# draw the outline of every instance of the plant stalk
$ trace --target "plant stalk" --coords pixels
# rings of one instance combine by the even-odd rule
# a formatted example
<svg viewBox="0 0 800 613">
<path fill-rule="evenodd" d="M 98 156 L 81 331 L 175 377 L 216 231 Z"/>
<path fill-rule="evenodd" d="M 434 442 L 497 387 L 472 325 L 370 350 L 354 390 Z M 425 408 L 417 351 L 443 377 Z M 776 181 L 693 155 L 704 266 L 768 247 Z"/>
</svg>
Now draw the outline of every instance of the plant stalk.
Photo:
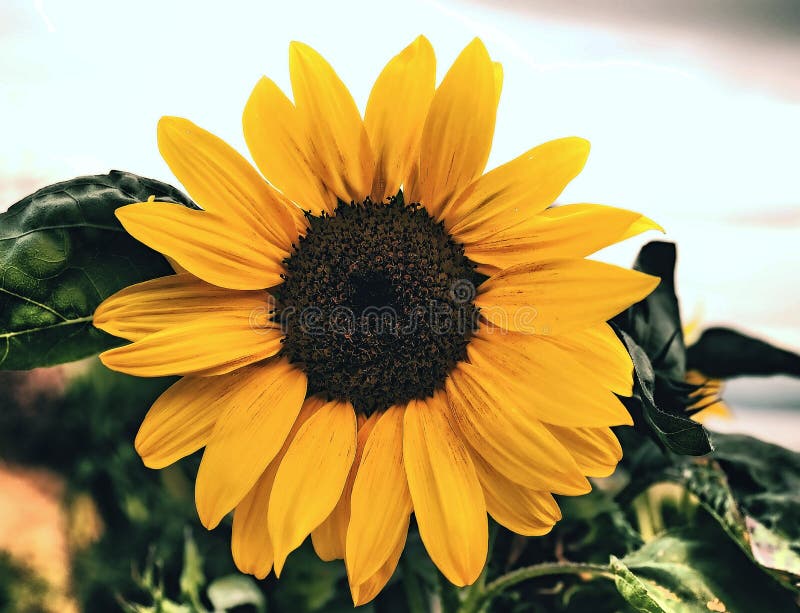
<svg viewBox="0 0 800 613">
<path fill-rule="evenodd" d="M 501 576 L 487 585 L 480 597 L 468 600 L 460 609 L 458 613 L 477 613 L 483 610 L 496 597 L 511 586 L 526 580 L 545 576 L 560 575 L 590 575 L 594 577 L 601 577 L 614 580 L 615 576 L 609 566 L 597 564 L 569 563 L 543 563 L 536 565 L 520 568 Z"/>
</svg>

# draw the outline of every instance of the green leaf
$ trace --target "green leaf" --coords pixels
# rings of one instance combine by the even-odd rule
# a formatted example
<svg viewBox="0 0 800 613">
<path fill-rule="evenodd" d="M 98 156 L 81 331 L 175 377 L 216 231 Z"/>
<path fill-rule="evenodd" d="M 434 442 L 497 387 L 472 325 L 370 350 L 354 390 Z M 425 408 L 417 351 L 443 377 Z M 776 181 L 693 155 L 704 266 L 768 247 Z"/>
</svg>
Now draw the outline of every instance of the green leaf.
<svg viewBox="0 0 800 613">
<path fill-rule="evenodd" d="M 740 376 L 763 376 L 783 374 L 785 375 L 800 376 L 800 355 L 774 346 L 766 342 L 728 328 L 709 328 L 703 332 L 699 339 L 688 350 L 688 358 L 689 368 L 696 370 L 710 377 L 723 379 Z"/>
<path fill-rule="evenodd" d="M 797 610 L 791 594 L 758 570 L 714 524 L 709 522 L 688 528 L 668 531 L 622 559 L 612 558 L 611 565 L 619 592 L 637 610 L 649 613 L 707 613 L 712 612 L 747 613 L 758 611 L 777 613 Z"/>
<path fill-rule="evenodd" d="M 661 447 L 682 455 L 704 455 L 713 450 L 707 432 L 701 424 L 692 420 L 680 401 L 669 402 L 669 399 L 676 396 L 680 399 L 680 394 L 664 388 L 668 386 L 668 381 L 661 379 L 662 391 L 657 394 L 657 377 L 649 357 L 644 350 L 629 334 L 617 328 L 617 332 L 629 351 L 634 365 L 634 386 L 633 395 L 629 398 L 621 398 L 634 417 L 634 422 L 639 430 L 649 434 Z M 665 411 L 662 406 L 673 409 Z"/>
<path fill-rule="evenodd" d="M 684 380 L 686 371 L 686 352 L 682 330 L 679 306 L 674 283 L 674 270 L 677 258 L 675 243 L 654 241 L 645 245 L 638 255 L 633 268 L 642 272 L 659 277 L 661 281 L 655 290 L 643 300 L 635 304 L 616 318 L 615 322 L 632 336 L 650 359 L 655 370 L 667 377 L 677 380 Z"/>
<path fill-rule="evenodd" d="M 708 510 L 749 557 L 786 586 L 800 591 L 800 454 L 744 435 L 723 435 L 715 432 L 714 439 L 717 448 L 710 463 L 694 463 L 675 470 L 672 478 L 682 483 L 697 496 L 700 504 Z"/>
<path fill-rule="evenodd" d="M 800 454 L 747 436 L 712 433 L 716 450 L 707 457 L 694 459 L 672 457 L 672 462 L 646 466 L 619 495 L 620 501 L 629 501 L 655 483 L 668 481 L 685 487 L 704 510 L 718 522 L 728 536 L 748 558 L 785 587 L 800 592 Z"/>
<path fill-rule="evenodd" d="M 119 171 L 113 171 L 107 175 L 81 177 L 46 187 L 16 203 L 0 216 L 0 369 L 21 370 L 76 360 L 120 344 L 124 342 L 92 327 L 92 316 L 95 309 L 103 300 L 126 286 L 171 273 L 171 268 L 164 258 L 127 234 L 113 214 L 118 207 L 147 199 L 153 195 L 156 200 L 194 206 L 188 198 L 175 188 L 160 182 Z"/>
<path fill-rule="evenodd" d="M 635 269 L 660 277 L 661 283 L 650 295 L 613 319 L 612 324 L 629 351 L 635 368 L 633 396 L 622 400 L 633 415 L 636 429 L 649 436 L 661 447 L 682 455 L 704 455 L 712 449 L 704 427 L 691 419 L 687 409 L 691 404 L 690 394 L 695 388 L 686 383 L 686 351 L 682 329 L 678 299 L 675 292 L 674 271 L 677 256 L 674 243 L 650 242 L 642 248 L 634 265 Z"/>
<path fill-rule="evenodd" d="M 654 598 L 650 596 L 647 584 L 641 580 L 633 573 L 617 558 L 613 556 L 611 558 L 611 567 L 616 576 L 615 581 L 617 589 L 626 601 L 635 607 L 636 611 L 641 611 L 645 613 L 662 613 L 665 611 Z"/>
<path fill-rule="evenodd" d="M 216 611 L 226 611 L 242 605 L 252 605 L 258 613 L 264 613 L 266 609 L 265 599 L 252 577 L 239 574 L 223 576 L 213 581 L 209 586 L 207 591 L 208 597 Z"/>
</svg>

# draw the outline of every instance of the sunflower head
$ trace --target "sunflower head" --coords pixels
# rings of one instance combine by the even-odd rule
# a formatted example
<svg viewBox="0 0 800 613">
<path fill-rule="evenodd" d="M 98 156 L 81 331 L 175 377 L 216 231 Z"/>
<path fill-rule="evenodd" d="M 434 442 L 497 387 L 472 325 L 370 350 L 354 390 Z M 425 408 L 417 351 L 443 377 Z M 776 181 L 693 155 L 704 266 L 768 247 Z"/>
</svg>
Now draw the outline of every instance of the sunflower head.
<svg viewBox="0 0 800 613">
<path fill-rule="evenodd" d="M 488 514 L 509 530 L 528 536 L 546 534 L 561 516 L 552 494 L 577 495 L 590 491 L 589 477 L 609 476 L 622 455 L 611 427 L 632 422 L 618 396 L 631 395 L 631 359 L 606 321 L 652 291 L 657 278 L 584 258 L 599 249 L 657 225 L 635 212 L 594 204 L 550 206 L 585 164 L 589 148 L 584 139 L 569 137 L 546 143 L 485 174 L 503 75 L 479 39 L 468 44 L 436 88 L 434 49 L 421 36 L 389 62 L 375 82 L 363 115 L 332 67 L 310 47 L 294 42 L 290 48 L 291 100 L 266 76 L 257 83 L 243 113 L 244 137 L 261 174 L 224 142 L 185 119 L 163 118 L 158 128 L 158 148 L 202 210 L 146 201 L 117 210 L 126 231 L 175 262 L 176 274 L 129 287 L 101 304 L 94 325 L 133 342 L 101 354 L 107 367 L 141 376 L 182 375 L 152 406 L 135 440 L 145 464 L 158 469 L 205 447 L 195 489 L 200 520 L 211 529 L 233 510 L 232 552 L 239 569 L 260 577 L 282 570 L 287 557 L 309 535 L 323 560 L 344 559 L 355 603 L 369 602 L 390 578 L 402 553 L 412 511 L 426 549 L 443 574 L 457 586 L 473 583 L 486 563 Z"/>
<path fill-rule="evenodd" d="M 464 249 L 418 204 L 405 204 L 402 191 L 385 202 L 339 203 L 332 216 L 309 217 L 309 228 L 285 261 L 286 279 L 276 290 L 277 314 L 285 330 L 284 351 L 290 362 L 300 364 L 308 378 L 309 393 L 348 400 L 359 414 L 368 415 L 411 400 L 431 396 L 436 389 L 441 389 L 449 372 L 466 357 L 466 346 L 477 323 L 477 309 L 472 300 L 480 277 L 475 264 L 464 255 Z"/>
</svg>

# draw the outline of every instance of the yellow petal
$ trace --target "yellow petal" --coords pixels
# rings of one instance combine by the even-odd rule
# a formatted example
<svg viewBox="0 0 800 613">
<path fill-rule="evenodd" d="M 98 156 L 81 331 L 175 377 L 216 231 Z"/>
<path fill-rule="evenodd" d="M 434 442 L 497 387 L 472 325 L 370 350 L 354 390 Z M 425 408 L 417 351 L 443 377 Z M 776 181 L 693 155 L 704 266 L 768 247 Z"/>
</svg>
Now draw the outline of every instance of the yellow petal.
<svg viewBox="0 0 800 613">
<path fill-rule="evenodd" d="M 292 244 L 296 243 L 299 237 L 305 235 L 308 229 L 309 225 L 305 210 L 292 201 L 285 195 L 276 190 L 271 188 L 275 198 L 280 201 L 289 213 L 292 223 L 293 230 L 292 239 Z"/>
<path fill-rule="evenodd" d="M 495 105 L 499 107 L 499 103 L 501 95 L 504 77 L 503 68 L 501 63 L 497 62 L 493 62 L 494 77 L 495 93 Z"/>
<path fill-rule="evenodd" d="M 240 571 L 251 574 L 263 580 L 272 568 L 273 556 L 272 542 L 269 536 L 267 520 L 268 516 L 269 500 L 277 471 L 288 447 L 300 428 L 315 411 L 325 403 L 317 397 L 309 397 L 304 403 L 281 449 L 265 470 L 252 489 L 235 508 L 233 520 L 231 542 L 233 559 Z"/>
<path fill-rule="evenodd" d="M 404 407 L 396 406 L 385 411 L 377 421 L 367 441 L 362 459 L 354 482 L 351 501 L 350 528 L 347 533 L 346 561 L 350 584 L 362 584 L 374 575 L 389 558 L 400 539 L 400 532 L 406 530 L 411 509 L 411 502 L 403 462 L 403 427 Z"/>
<path fill-rule="evenodd" d="M 473 461 L 484 492 L 488 512 L 496 521 L 513 532 L 526 536 L 541 536 L 551 531 L 553 526 L 561 517 L 560 509 L 550 493 L 546 491 L 538 491 L 526 488 L 508 479 L 477 454 L 473 454 Z"/>
<path fill-rule="evenodd" d="M 403 442 L 403 456 L 410 491 L 421 538 L 432 560 L 449 581 L 458 586 L 470 585 L 478 578 L 486 561 L 488 542 L 488 526 L 483 492 L 468 451 L 447 419 L 447 399 L 440 390 L 432 398 L 411 401 L 405 412 Z"/>
<path fill-rule="evenodd" d="M 656 230 L 665 233 L 665 229 L 652 220 L 642 215 L 631 224 L 619 240 L 624 240 L 638 235 L 649 230 Z"/>
<path fill-rule="evenodd" d="M 584 426 L 595 427 L 632 424 L 631 416 L 617 397 L 607 388 L 602 386 L 597 376 L 573 357 L 573 352 L 556 345 L 547 337 L 511 333 L 507 334 L 493 332 L 481 327 L 467 348 L 470 361 L 480 368 L 480 381 L 496 396 L 511 396 L 528 412 L 543 422 L 572 427 Z"/>
<path fill-rule="evenodd" d="M 217 419 L 224 410 L 227 399 L 238 390 L 237 385 L 241 378 L 238 373 L 214 377 L 184 377 L 166 390 L 155 402 L 147 413 L 135 439 L 135 447 L 146 466 L 157 469 L 165 467 L 205 446 L 210 437 Z"/>
<path fill-rule="evenodd" d="M 238 371 L 237 391 L 227 399 L 225 412 L 220 416 L 205 450 L 197 476 L 195 495 L 198 512 L 203 525 L 211 529 L 241 501 L 281 448 L 300 411 L 306 391 L 306 376 L 284 359 L 280 359 Z"/>
<path fill-rule="evenodd" d="M 100 360 L 110 369 L 141 377 L 151 377 L 171 375 L 217 375 L 224 374 L 275 355 L 281 348 L 282 333 L 277 323 L 258 317 L 254 319 L 254 308 L 245 306 L 237 309 L 205 314 L 190 321 L 158 331 L 127 345 L 100 353 Z"/>
<path fill-rule="evenodd" d="M 613 473 L 619 461 L 622 457 L 622 449 L 618 440 L 610 428 L 568 428 L 548 424 L 548 428 L 569 451 L 575 459 L 583 474 L 593 477 L 607 477 Z"/>
<path fill-rule="evenodd" d="M 274 191 L 245 159 L 225 142 L 188 120 L 177 117 L 163 117 L 158 123 L 158 145 L 162 155 L 178 179 L 203 209 L 217 214 L 230 223 L 252 228 L 280 248 L 288 251 L 296 237 L 294 222 L 287 207 L 275 195 Z"/>
<path fill-rule="evenodd" d="M 267 513 L 270 494 L 278 464 L 273 461 L 248 493 L 235 508 L 233 519 L 231 541 L 232 556 L 237 567 L 241 572 L 251 574 L 263 580 L 271 571 L 273 560 L 273 550 L 267 527 Z"/>
<path fill-rule="evenodd" d="M 177 204 L 153 202 L 133 204 L 118 208 L 115 213 L 128 233 L 155 250 L 175 260 L 183 268 L 198 277 L 212 284 L 232 289 L 262 289 L 282 283 L 283 261 L 290 254 L 286 249 L 270 244 L 255 227 L 245 228 L 211 212 L 192 210 Z"/>
<path fill-rule="evenodd" d="M 390 556 L 375 574 L 361 584 L 350 585 L 352 598 L 355 606 L 360 606 L 369 602 L 374 599 L 377 595 L 389 581 L 395 570 L 404 549 L 409 525 L 407 517 L 405 524 L 399 535 L 397 542 Z"/>
<path fill-rule="evenodd" d="M 564 257 L 575 258 L 587 256 L 601 249 L 631 236 L 631 228 L 635 226 L 637 234 L 652 229 L 661 230 L 659 225 L 638 213 L 618 208 L 593 204 L 572 204 L 548 209 L 522 222 L 493 234 L 483 234 L 483 228 L 476 233 L 468 233 L 458 239 L 466 241 L 465 251 L 470 259 L 502 268 L 506 268 L 523 263 Z"/>
<path fill-rule="evenodd" d="M 419 164 L 419 173 L 415 194 L 431 215 L 437 219 L 450 200 L 482 172 L 488 159 L 494 132 L 497 102 L 494 66 L 483 43 L 477 37 L 463 50 L 447 73 L 434 95 L 422 134 Z"/>
<path fill-rule="evenodd" d="M 277 473 L 268 515 L 268 524 L 275 554 L 275 572 L 279 577 L 288 554 L 299 546 L 302 542 L 331 512 L 336 505 L 343 491 L 356 452 L 356 418 L 353 408 L 349 403 L 334 401 L 321 406 L 306 422 L 290 445 Z"/>
<path fill-rule="evenodd" d="M 525 399 L 519 397 L 510 390 L 503 380 L 498 380 L 493 372 L 483 367 L 479 368 L 461 362 L 450 374 L 446 383 L 447 396 L 454 424 L 472 448 L 508 479 L 532 489 L 560 491 L 588 490 L 588 484 L 568 451 L 547 429 L 543 424 L 524 408 Z"/>
<path fill-rule="evenodd" d="M 369 419 L 362 420 L 360 415 L 355 457 L 344 488 L 339 500 L 330 515 L 316 528 L 311 533 L 314 550 L 323 561 L 328 561 L 345 558 L 347 531 L 351 509 L 351 498 L 353 486 L 367 439 L 379 416 L 378 414 L 372 414 Z"/>
<path fill-rule="evenodd" d="M 312 544 L 315 552 L 321 560 L 326 562 L 345 558 L 345 544 L 347 528 L 346 520 L 350 513 L 345 514 L 344 510 L 345 504 L 349 512 L 349 500 L 345 501 L 345 495 L 348 494 L 346 486 L 339 500 L 330 515 L 316 528 L 311 532 Z"/>
<path fill-rule="evenodd" d="M 729 406 L 722 400 L 717 400 L 705 408 L 700 410 L 692 415 L 692 419 L 700 423 L 704 423 L 709 418 L 720 418 L 728 420 L 733 419 L 733 412 Z"/>
<path fill-rule="evenodd" d="M 408 203 L 420 203 L 419 184 L 419 147 L 417 150 L 412 155 L 413 161 L 411 167 L 403 185 L 405 201 Z"/>
<path fill-rule="evenodd" d="M 434 93 L 436 73 L 435 55 L 432 46 L 424 36 L 420 36 L 387 64 L 375 82 L 367 104 L 364 123 L 375 155 L 376 165 L 371 197 L 373 201 L 380 202 L 398 192 L 414 161 L 413 156 L 418 150 L 423 125 Z"/>
<path fill-rule="evenodd" d="M 481 310 L 481 316 L 501 329 L 531 334 L 558 335 L 605 322 L 631 305 L 643 299 L 659 284 L 659 278 L 639 272 L 596 261 L 580 259 L 554 259 L 515 266 L 493 276 L 479 287 L 475 303 Z"/>
<path fill-rule="evenodd" d="M 589 143 L 584 139 L 573 137 L 548 142 L 532 149 L 520 156 L 480 177 L 463 190 L 445 213 L 445 222 L 451 233 L 458 241 L 469 244 L 482 242 L 496 233 L 528 220 L 554 202 L 570 181 L 578 175 L 584 166 L 589 152 Z"/>
<path fill-rule="evenodd" d="M 167 256 L 164 257 L 168 262 L 174 273 L 179 274 L 183 274 L 188 272 L 182 267 L 173 259 Z"/>
<path fill-rule="evenodd" d="M 633 365 L 628 351 L 608 324 L 605 323 L 561 336 L 546 339 L 569 350 L 573 358 L 583 365 L 599 384 L 620 396 L 631 396 L 633 383 L 632 379 Z"/>
<path fill-rule="evenodd" d="M 627 239 L 649 230 L 654 230 L 664 233 L 664 228 L 651 219 L 639 213 L 625 209 L 606 205 L 582 203 L 551 207 L 541 213 L 541 217 L 550 220 L 556 220 L 573 223 L 575 227 L 569 234 L 579 234 L 591 243 L 592 241 L 591 233 L 586 232 L 586 226 L 598 226 L 604 236 L 612 236 L 607 227 L 611 227 L 618 231 L 624 229 L 617 238 L 610 242 L 605 238 L 594 237 L 593 244 L 584 244 L 579 247 L 577 242 L 570 243 L 575 245 L 573 253 L 580 253 L 582 257 L 611 244 Z M 583 231 L 579 230 L 577 226 L 583 226 Z M 570 236 L 571 241 L 575 240 Z"/>
<path fill-rule="evenodd" d="M 262 77 L 256 85 L 247 102 L 243 115 L 243 127 L 245 139 L 252 156 L 263 175 L 286 196 L 300 207 L 317 215 L 324 211 L 331 214 L 336 204 L 336 196 L 326 188 L 321 178 L 312 170 L 309 160 L 311 145 L 308 134 L 295 107 L 275 83 L 266 77 Z"/>
<path fill-rule="evenodd" d="M 374 163 L 368 136 L 356 104 L 346 87 L 330 65 L 320 54 L 305 44 L 294 42 L 290 46 L 290 74 L 297 112 L 310 140 L 310 161 L 313 171 L 322 178 L 329 189 L 345 202 L 364 200 L 370 193 L 373 179 Z"/>
<path fill-rule="evenodd" d="M 691 370 L 686 373 L 686 382 L 697 387 L 690 395 L 693 402 L 687 409 L 692 415 L 692 419 L 702 424 L 710 417 L 716 417 L 726 419 L 730 419 L 734 416 L 730 408 L 721 398 L 723 385 L 722 380 L 710 378 L 695 370 Z"/>
<path fill-rule="evenodd" d="M 240 312 L 263 310 L 265 315 L 274 308 L 271 297 L 264 291 L 234 291 L 208 284 L 188 273 L 183 273 L 146 281 L 130 286 L 114 294 L 99 305 L 94 314 L 93 322 L 95 326 L 113 335 L 131 340 L 139 340 L 152 333 L 191 322 L 209 313 Z"/>
</svg>

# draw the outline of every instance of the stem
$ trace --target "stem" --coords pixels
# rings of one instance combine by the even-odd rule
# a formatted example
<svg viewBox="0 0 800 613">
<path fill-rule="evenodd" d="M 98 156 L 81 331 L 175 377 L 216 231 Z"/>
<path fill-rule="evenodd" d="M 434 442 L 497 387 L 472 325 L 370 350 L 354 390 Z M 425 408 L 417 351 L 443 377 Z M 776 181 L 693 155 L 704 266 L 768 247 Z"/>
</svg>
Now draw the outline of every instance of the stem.
<svg viewBox="0 0 800 613">
<path fill-rule="evenodd" d="M 409 556 L 404 555 L 401 559 L 401 566 L 403 574 L 403 584 L 407 600 L 408 608 L 409 613 L 427 613 L 427 609 L 424 602 L 420 588 L 419 582 L 409 561 Z"/>
<path fill-rule="evenodd" d="M 478 601 L 473 601 L 465 604 L 459 613 L 473 613 L 480 611 L 482 607 L 508 588 L 520 582 L 539 577 L 557 575 L 582 575 L 587 574 L 597 577 L 602 577 L 613 580 L 615 576 L 608 565 L 573 563 L 544 563 L 521 568 L 510 572 L 489 583 Z"/>
</svg>

